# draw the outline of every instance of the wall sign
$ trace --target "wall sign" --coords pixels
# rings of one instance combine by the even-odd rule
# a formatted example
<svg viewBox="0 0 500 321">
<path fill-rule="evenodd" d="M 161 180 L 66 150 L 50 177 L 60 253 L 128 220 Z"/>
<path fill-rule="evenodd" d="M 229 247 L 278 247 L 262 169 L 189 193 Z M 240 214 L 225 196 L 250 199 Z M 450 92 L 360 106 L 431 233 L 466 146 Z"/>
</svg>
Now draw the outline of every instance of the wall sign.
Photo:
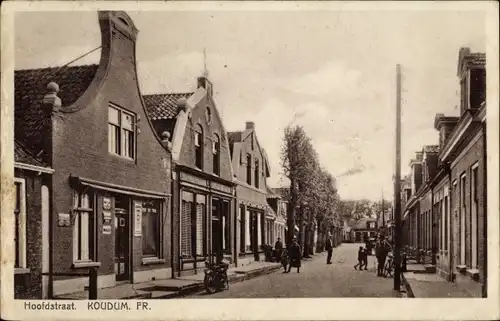
<svg viewBox="0 0 500 321">
<path fill-rule="evenodd" d="M 141 236 L 142 234 L 142 207 L 141 203 L 135 202 L 134 205 L 134 236 Z"/>
<path fill-rule="evenodd" d="M 111 198 L 107 197 L 104 197 L 103 200 L 103 209 L 106 210 L 111 210 Z"/>
<path fill-rule="evenodd" d="M 111 234 L 112 229 L 110 225 L 103 225 L 102 230 L 103 234 L 109 234 L 107 235 Z"/>
<path fill-rule="evenodd" d="M 112 224 L 111 223 L 112 215 L 111 216 L 111 211 L 107 210 L 105 210 L 102 212 L 103 224 L 108 225 Z"/>
<path fill-rule="evenodd" d="M 58 226 L 71 226 L 71 223 L 70 214 L 66 213 L 58 213 Z"/>
</svg>

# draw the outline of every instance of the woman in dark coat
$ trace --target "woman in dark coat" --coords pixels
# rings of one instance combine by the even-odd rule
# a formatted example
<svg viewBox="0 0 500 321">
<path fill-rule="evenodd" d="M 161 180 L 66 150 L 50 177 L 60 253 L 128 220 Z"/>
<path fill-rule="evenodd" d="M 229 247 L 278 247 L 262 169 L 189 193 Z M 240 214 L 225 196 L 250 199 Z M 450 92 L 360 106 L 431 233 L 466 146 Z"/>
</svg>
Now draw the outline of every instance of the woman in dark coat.
<svg viewBox="0 0 500 321">
<path fill-rule="evenodd" d="M 287 273 L 288 271 L 289 273 L 292 267 L 296 267 L 297 269 L 297 273 L 300 273 L 301 261 L 301 250 L 300 246 L 297 241 L 296 238 L 294 238 L 289 248 L 288 253 L 288 254 L 290 258 L 290 262 Z"/>
</svg>

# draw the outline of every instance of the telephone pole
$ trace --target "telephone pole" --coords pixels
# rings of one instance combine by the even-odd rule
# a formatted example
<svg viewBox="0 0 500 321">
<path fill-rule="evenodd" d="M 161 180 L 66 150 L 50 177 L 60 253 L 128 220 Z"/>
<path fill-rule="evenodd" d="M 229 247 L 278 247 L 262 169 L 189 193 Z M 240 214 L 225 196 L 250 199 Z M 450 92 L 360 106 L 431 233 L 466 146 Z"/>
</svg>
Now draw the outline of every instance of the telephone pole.
<svg viewBox="0 0 500 321">
<path fill-rule="evenodd" d="M 400 291 L 401 279 L 401 206 L 401 199 L 400 195 L 401 189 L 400 187 L 401 183 L 401 84 L 402 80 L 401 73 L 401 67 L 398 63 L 396 67 L 396 80 L 397 84 L 396 103 L 396 126 L 395 171 L 394 197 L 395 201 L 395 249 L 394 253 L 395 265 L 394 286 L 394 290 Z"/>
</svg>

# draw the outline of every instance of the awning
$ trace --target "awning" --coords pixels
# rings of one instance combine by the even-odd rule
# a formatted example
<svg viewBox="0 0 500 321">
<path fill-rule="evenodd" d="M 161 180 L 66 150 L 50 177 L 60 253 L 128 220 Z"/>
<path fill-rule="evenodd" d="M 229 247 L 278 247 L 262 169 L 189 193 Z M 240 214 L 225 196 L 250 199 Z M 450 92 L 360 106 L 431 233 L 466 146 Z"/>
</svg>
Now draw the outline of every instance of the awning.
<svg viewBox="0 0 500 321">
<path fill-rule="evenodd" d="M 145 190 L 124 186 L 103 182 L 98 181 L 82 177 L 70 176 L 70 182 L 83 186 L 90 187 L 106 191 L 140 197 L 147 198 L 160 199 L 164 199 L 172 195 L 171 194 Z"/>
</svg>

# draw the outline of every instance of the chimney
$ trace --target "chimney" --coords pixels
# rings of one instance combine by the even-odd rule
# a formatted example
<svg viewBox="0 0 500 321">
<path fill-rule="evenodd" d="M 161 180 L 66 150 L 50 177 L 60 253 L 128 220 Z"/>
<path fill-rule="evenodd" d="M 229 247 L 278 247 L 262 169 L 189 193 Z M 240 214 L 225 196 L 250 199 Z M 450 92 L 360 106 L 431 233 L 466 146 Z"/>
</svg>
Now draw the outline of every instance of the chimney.
<svg viewBox="0 0 500 321">
<path fill-rule="evenodd" d="M 458 123 L 459 117 L 448 117 L 443 114 L 436 114 L 434 122 L 434 128 L 439 131 L 439 151 L 443 148 L 447 142 L 457 123 Z"/>
<path fill-rule="evenodd" d="M 42 153 L 42 158 L 47 164 L 52 165 L 52 153 L 53 121 L 54 123 L 53 114 L 58 112 L 62 105 L 62 101 L 58 96 L 59 89 L 59 85 L 54 82 L 50 82 L 47 86 L 47 94 L 44 95 L 42 102 L 43 109 L 45 117 L 44 118 L 44 128 L 43 133 L 42 144 L 43 148 Z"/>
<path fill-rule="evenodd" d="M 246 122 L 245 125 L 246 123 L 245 129 L 248 130 L 254 130 L 255 128 L 255 123 L 253 122 Z"/>
<path fill-rule="evenodd" d="M 197 88 L 204 87 L 210 97 L 211 96 L 213 95 L 213 87 L 211 82 L 209 81 L 207 77 L 203 76 L 204 77 L 198 77 L 197 82 L 198 80 L 198 83 Z"/>
</svg>

